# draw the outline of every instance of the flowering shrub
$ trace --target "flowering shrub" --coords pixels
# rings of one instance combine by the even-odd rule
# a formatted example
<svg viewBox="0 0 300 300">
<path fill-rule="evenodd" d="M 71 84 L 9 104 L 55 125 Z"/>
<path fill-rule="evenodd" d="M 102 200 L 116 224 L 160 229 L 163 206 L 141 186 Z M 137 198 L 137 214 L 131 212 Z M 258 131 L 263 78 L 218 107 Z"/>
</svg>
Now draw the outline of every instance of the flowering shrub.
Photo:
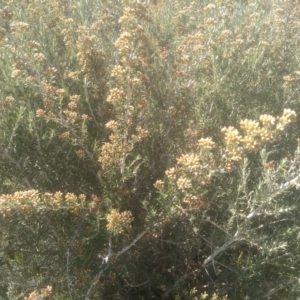
<svg viewBox="0 0 300 300">
<path fill-rule="evenodd" d="M 0 299 L 272 299 L 276 296 L 285 299 L 294 299 L 299 293 L 299 169 L 300 165 L 299 88 L 299 34 L 300 6 L 292 1 L 253 1 L 205 0 L 147 1 L 129 0 L 99 1 L 72 1 L 4 0 L 0 12 L 0 163 Z"/>
</svg>

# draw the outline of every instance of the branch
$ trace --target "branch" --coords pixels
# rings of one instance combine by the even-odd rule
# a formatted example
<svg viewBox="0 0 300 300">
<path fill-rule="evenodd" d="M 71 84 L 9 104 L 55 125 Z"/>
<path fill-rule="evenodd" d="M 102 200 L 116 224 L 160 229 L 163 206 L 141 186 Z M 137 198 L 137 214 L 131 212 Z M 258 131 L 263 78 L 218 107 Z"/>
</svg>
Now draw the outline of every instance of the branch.
<svg viewBox="0 0 300 300">
<path fill-rule="evenodd" d="M 108 254 L 104 257 L 100 266 L 100 270 L 96 276 L 94 278 L 93 282 L 90 287 L 86 295 L 85 300 L 90 300 L 91 298 L 91 294 L 95 285 L 100 278 L 101 278 L 103 274 L 108 268 L 112 257 L 118 258 L 121 255 L 135 245 L 136 242 L 144 235 L 149 231 L 149 228 L 145 230 L 140 234 L 128 245 L 116 253 L 115 254 L 112 250 L 112 238 L 110 234 L 109 241 L 109 245 Z"/>
<path fill-rule="evenodd" d="M 233 237 L 228 240 L 225 244 L 218 248 L 204 261 L 203 266 L 204 267 L 210 262 L 214 260 L 216 256 L 218 256 L 221 252 L 225 251 L 235 242 L 239 240 L 240 240 L 240 233 L 238 230 Z M 300 174 L 296 176 L 296 177 L 289 181 L 283 184 L 269 197 L 268 201 L 272 200 L 274 198 L 282 192 L 292 186 L 296 184 L 297 180 L 300 178 Z M 264 205 L 260 205 L 253 211 L 247 215 L 245 222 L 246 223 L 260 212 L 263 206 Z"/>
<path fill-rule="evenodd" d="M 122 254 L 128 250 L 133 246 L 134 246 L 137 241 L 150 230 L 148 228 L 145 230 L 139 235 L 127 246 L 123 248 L 123 249 L 116 253 L 116 257 L 118 257 Z"/>
<path fill-rule="evenodd" d="M 185 273 L 185 274 L 176 281 L 173 286 L 166 291 L 163 295 L 161 299 L 164 299 L 168 297 L 172 290 L 173 290 L 182 282 L 187 279 L 189 275 L 187 269 Z"/>
<path fill-rule="evenodd" d="M 233 237 L 232 237 L 220 247 L 218 248 L 204 261 L 203 266 L 204 267 L 210 262 L 214 260 L 216 256 L 217 256 L 222 252 L 227 250 L 232 244 L 240 239 L 240 233 L 238 230 Z"/>
<path fill-rule="evenodd" d="M 67 274 L 67 283 L 68 289 L 70 300 L 73 300 L 71 288 L 70 270 L 70 248 L 68 248 L 67 253 L 67 268 L 66 272 Z"/>
<path fill-rule="evenodd" d="M 71 255 L 70 246 L 71 243 L 69 243 L 69 247 L 68 245 L 66 256 L 67 256 L 67 264 L 66 269 L 67 283 L 68 291 L 70 300 L 73 300 L 72 292 L 71 287 L 70 269 L 70 259 Z M 88 214 L 85 214 L 85 215 L 82 219 L 79 226 L 78 227 L 74 233 L 72 238 L 71 241 L 72 242 L 79 236 L 80 232 L 82 229 L 83 223 L 86 218 L 87 218 Z M 55 229 L 53 229 L 54 231 L 55 233 Z"/>
<path fill-rule="evenodd" d="M 277 292 L 279 290 L 293 283 L 298 283 L 299 285 L 300 281 L 300 278 L 294 278 L 289 280 L 284 284 L 280 284 L 276 287 L 272 289 L 263 296 L 263 298 L 267 298 L 271 296 Z"/>
<path fill-rule="evenodd" d="M 284 191 L 285 190 L 292 186 L 296 185 L 300 185 L 296 183 L 298 182 L 296 181 L 300 178 L 300 174 L 296 176 L 296 177 L 289 181 L 283 184 L 277 189 L 275 191 L 269 198 L 268 201 L 272 200 L 274 198 Z M 262 209 L 262 205 L 260 205 L 246 217 L 246 219 L 247 221 L 251 219 L 257 215 L 261 210 Z"/>
</svg>

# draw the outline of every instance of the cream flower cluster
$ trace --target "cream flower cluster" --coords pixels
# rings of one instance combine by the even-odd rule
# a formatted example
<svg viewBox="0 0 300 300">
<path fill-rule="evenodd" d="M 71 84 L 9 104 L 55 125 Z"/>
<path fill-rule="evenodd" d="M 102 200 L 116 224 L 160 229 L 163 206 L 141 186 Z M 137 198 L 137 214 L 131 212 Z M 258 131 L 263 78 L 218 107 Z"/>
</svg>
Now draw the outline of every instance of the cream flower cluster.
<svg viewBox="0 0 300 300">
<path fill-rule="evenodd" d="M 106 226 L 108 231 L 114 234 L 119 234 L 124 232 L 125 228 L 127 228 L 128 229 L 130 224 L 133 220 L 132 213 L 129 211 L 125 211 L 121 213 L 117 212 L 119 211 L 115 209 L 113 209 L 109 215 L 107 217 L 107 226 Z"/>
<path fill-rule="evenodd" d="M 88 211 L 94 213 L 101 208 L 101 199 L 95 195 L 91 195 L 91 200 L 87 201 L 86 195 L 82 194 L 78 196 L 72 193 L 66 193 L 65 196 L 62 192 L 50 193 L 41 193 L 36 190 L 30 190 L 26 191 L 20 191 L 13 194 L 4 194 L 0 196 L 0 214 L 4 217 L 9 215 L 15 211 L 18 211 L 24 215 L 28 216 L 34 213 L 38 210 L 51 210 L 68 209 L 75 214 L 80 214 Z"/>
<path fill-rule="evenodd" d="M 279 141 L 281 132 L 289 125 L 296 120 L 297 115 L 292 109 L 284 109 L 282 116 L 276 118 L 265 114 L 260 116 L 259 121 L 261 122 L 247 119 L 240 121 L 241 133 L 235 127 L 225 127 L 220 131 L 223 133 L 225 142 L 223 147 L 218 148 L 210 138 L 203 138 L 198 141 L 199 148 L 209 150 L 205 152 L 183 154 L 177 160 L 177 165 L 169 169 L 165 172 L 167 178 L 177 186 L 178 190 L 182 191 L 189 190 L 189 192 L 194 188 L 207 186 L 211 184 L 211 175 L 214 173 L 227 171 L 230 172 L 234 170 L 235 166 L 241 163 L 247 152 L 254 152 L 259 150 L 266 144 L 273 143 Z M 164 185 L 162 181 L 158 180 L 154 185 L 158 189 L 162 189 Z M 219 155 L 210 152 L 214 147 L 219 151 Z"/>
</svg>

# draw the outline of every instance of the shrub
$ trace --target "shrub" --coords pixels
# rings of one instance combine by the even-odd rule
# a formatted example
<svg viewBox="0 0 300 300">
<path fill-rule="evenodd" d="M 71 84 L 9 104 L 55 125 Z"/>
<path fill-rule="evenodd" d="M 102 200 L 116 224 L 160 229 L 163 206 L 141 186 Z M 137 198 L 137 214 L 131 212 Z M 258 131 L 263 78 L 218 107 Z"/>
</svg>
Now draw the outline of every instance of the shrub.
<svg viewBox="0 0 300 300">
<path fill-rule="evenodd" d="M 187 1 L 137 1 L 133 0 L 95 1 L 11 1 L 4 1 L 0 14 L 1 95 L 0 106 L 0 192 L 0 262 L 2 271 L 0 277 L 0 298 L 7 299 L 259 299 L 278 297 L 290 299 L 298 296 L 299 168 L 299 98 L 299 6 L 290 1 Z"/>
</svg>

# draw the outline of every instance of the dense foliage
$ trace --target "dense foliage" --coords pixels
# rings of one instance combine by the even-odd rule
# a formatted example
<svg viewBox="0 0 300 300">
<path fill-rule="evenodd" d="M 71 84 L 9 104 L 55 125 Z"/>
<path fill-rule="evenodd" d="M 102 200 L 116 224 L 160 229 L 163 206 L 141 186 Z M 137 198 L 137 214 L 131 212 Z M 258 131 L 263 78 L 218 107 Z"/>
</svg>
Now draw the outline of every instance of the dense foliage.
<svg viewBox="0 0 300 300">
<path fill-rule="evenodd" d="M 149 1 L 127 0 L 0 0 L 0 299 L 65 299 L 194 299 L 229 300 L 248 299 L 300 299 L 300 198 L 300 139 L 299 107 L 300 71 L 300 6 L 296 1 L 166 0 Z"/>
</svg>

